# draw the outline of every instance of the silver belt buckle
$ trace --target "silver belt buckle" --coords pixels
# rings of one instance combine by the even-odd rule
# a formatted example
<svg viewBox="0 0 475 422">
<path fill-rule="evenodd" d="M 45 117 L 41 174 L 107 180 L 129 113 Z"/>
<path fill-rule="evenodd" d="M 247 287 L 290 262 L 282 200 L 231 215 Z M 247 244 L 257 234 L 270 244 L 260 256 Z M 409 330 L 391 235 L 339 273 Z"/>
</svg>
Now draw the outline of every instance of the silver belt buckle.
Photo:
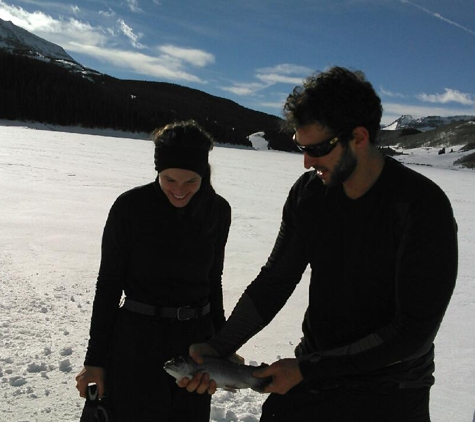
<svg viewBox="0 0 475 422">
<path fill-rule="evenodd" d="M 178 321 L 186 321 L 191 319 L 191 317 L 181 317 L 180 315 L 180 311 L 186 309 L 191 309 L 191 307 L 189 306 L 178 307 L 177 310 L 176 317 Z"/>
</svg>

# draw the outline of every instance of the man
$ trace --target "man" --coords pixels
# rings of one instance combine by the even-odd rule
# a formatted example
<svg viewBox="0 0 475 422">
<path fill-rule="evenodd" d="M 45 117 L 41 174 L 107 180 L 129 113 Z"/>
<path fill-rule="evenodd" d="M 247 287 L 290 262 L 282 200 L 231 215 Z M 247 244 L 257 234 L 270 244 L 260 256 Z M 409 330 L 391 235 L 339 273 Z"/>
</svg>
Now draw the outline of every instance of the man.
<svg viewBox="0 0 475 422">
<path fill-rule="evenodd" d="M 254 374 L 260 377 L 273 376 L 265 391 L 271 393 L 264 405 L 261 421 L 366 421 L 429 422 L 429 391 L 434 381 L 434 340 L 454 288 L 457 270 L 457 249 L 456 226 L 449 200 L 439 187 L 425 177 L 382 155 L 375 144 L 382 112 L 380 99 L 362 73 L 336 67 L 310 77 L 288 97 L 284 110 L 286 121 L 295 131 L 294 142 L 304 153 L 304 167 L 313 171 L 304 173 L 291 189 L 284 207 L 281 228 L 271 255 L 258 276 L 245 291 L 223 329 L 206 344 L 193 345 L 189 352 L 198 362 L 204 356 L 229 356 L 273 319 L 292 293 L 307 265 L 312 267 L 309 294 L 309 304 L 302 326 L 304 336 L 292 359 L 283 359 Z M 179 384 L 191 391 L 214 393 L 216 386 L 207 374 L 200 374 L 191 380 L 185 379 Z"/>
</svg>

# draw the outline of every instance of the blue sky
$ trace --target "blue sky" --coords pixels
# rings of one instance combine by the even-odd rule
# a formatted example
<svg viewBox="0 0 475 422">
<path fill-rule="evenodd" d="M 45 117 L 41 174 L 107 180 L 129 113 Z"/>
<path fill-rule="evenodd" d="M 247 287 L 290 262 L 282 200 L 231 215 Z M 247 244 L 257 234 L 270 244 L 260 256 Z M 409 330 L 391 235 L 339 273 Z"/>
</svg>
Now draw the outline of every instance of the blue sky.
<svg viewBox="0 0 475 422">
<path fill-rule="evenodd" d="M 61 46 L 81 64 L 118 78 L 170 82 L 198 89 L 220 97 L 228 98 L 246 107 L 280 116 L 283 103 L 292 89 L 313 72 L 337 65 L 363 70 L 383 100 L 383 123 L 390 123 L 404 113 L 419 117 L 431 115 L 475 115 L 475 2 L 471 0 L 214 0 L 22 0 L 10 1 L 0 0 L 0 17 Z"/>
</svg>

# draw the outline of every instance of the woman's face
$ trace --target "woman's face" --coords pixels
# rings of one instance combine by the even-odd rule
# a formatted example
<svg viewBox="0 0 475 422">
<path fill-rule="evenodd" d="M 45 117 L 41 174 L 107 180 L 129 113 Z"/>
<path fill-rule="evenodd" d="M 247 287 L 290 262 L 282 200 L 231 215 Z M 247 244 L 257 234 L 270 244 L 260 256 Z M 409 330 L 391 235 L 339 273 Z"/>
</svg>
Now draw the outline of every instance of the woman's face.
<svg viewBox="0 0 475 422">
<path fill-rule="evenodd" d="M 195 193 L 199 191 L 202 179 L 199 174 L 190 170 L 175 168 L 169 168 L 161 171 L 159 174 L 159 183 L 161 188 L 173 206 L 180 208 L 186 206 L 190 201 Z"/>
</svg>

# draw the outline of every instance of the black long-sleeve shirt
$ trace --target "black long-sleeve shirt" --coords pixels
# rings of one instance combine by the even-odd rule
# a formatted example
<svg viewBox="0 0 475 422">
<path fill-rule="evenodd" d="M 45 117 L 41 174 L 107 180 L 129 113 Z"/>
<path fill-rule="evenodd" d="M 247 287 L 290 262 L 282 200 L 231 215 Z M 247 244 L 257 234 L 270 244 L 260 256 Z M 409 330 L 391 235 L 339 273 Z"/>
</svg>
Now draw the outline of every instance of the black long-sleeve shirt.
<svg viewBox="0 0 475 422">
<path fill-rule="evenodd" d="M 169 307 L 194 306 L 209 301 L 211 305 L 211 316 L 217 331 L 224 323 L 223 298 L 221 280 L 226 242 L 231 220 L 231 210 L 227 201 L 215 193 L 211 186 L 202 186 L 186 207 L 178 208 L 172 206 L 159 186 L 156 182 L 130 190 L 121 195 L 112 206 L 103 233 L 101 262 L 94 301 L 89 344 L 85 364 L 95 366 L 105 366 L 111 337 L 120 299 L 123 294 L 136 301 L 156 306 Z"/>
<path fill-rule="evenodd" d="M 457 249 L 456 226 L 449 200 L 439 187 L 427 178 L 407 168 L 387 157 L 382 174 L 366 194 L 355 200 L 349 199 L 341 187 L 327 188 L 312 171 L 305 173 L 292 188 L 284 207 L 281 227 L 272 253 L 256 279 L 247 289 L 221 334 L 210 341 L 224 355 L 237 348 L 273 319 L 292 293 L 308 263 L 312 269 L 309 293 L 309 305 L 302 325 L 304 336 L 296 351 L 301 371 L 305 380 L 328 379 L 382 379 L 396 382 L 401 386 L 430 385 L 433 381 L 433 342 L 454 288 L 457 271 Z M 248 318 L 249 309 L 254 309 L 258 318 Z"/>
</svg>

